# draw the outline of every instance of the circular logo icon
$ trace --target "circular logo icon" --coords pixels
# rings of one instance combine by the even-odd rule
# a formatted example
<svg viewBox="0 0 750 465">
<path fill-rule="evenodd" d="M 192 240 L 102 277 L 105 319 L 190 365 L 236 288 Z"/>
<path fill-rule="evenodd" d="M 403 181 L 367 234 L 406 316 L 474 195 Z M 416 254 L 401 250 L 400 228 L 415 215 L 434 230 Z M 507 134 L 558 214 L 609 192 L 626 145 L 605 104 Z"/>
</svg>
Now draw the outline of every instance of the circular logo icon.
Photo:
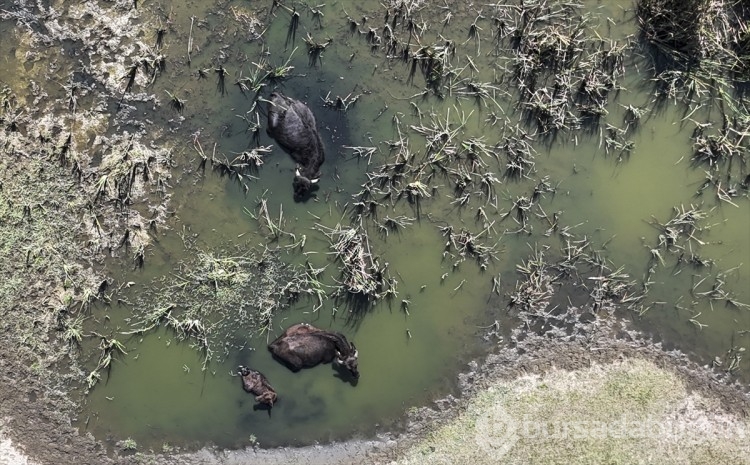
<svg viewBox="0 0 750 465">
<path fill-rule="evenodd" d="M 498 403 L 486 409 L 477 419 L 475 425 L 475 440 L 480 449 L 490 457 L 495 460 L 507 454 L 516 443 L 520 437 L 517 431 L 517 420 L 511 415 Z"/>
</svg>

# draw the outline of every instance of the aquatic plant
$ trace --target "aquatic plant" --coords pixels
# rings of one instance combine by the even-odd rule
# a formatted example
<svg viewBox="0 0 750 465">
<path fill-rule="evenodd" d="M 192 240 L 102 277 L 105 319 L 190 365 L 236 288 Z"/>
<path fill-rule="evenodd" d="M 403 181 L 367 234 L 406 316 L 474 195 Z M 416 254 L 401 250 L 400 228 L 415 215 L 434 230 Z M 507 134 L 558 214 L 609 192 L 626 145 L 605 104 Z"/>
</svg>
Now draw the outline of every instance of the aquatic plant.
<svg viewBox="0 0 750 465">
<path fill-rule="evenodd" d="M 452 226 L 446 226 L 440 228 L 442 234 L 447 240 L 443 255 L 445 257 L 447 252 L 454 249 L 458 255 L 460 260 L 467 258 L 471 258 L 475 259 L 481 270 L 485 270 L 489 267 L 489 262 L 497 258 L 497 252 L 494 245 L 489 246 L 482 243 L 480 239 L 488 234 L 491 228 L 491 224 L 481 232 L 473 234 L 463 227 L 457 234 Z M 454 262 L 454 269 L 459 262 Z"/>
<path fill-rule="evenodd" d="M 181 99 L 175 95 L 165 90 L 170 99 L 169 106 L 176 112 L 181 114 L 183 112 L 186 103 L 184 99 Z"/>
<path fill-rule="evenodd" d="M 377 261 L 372 255 L 367 233 L 364 229 L 337 225 L 333 229 L 317 223 L 316 228 L 328 237 L 333 254 L 337 261 L 341 263 L 341 284 L 338 295 L 349 294 L 370 301 L 377 299 L 384 286 L 383 272 L 378 266 Z"/>
<path fill-rule="evenodd" d="M 213 360 L 222 361 L 233 351 L 244 347 L 247 340 L 270 331 L 277 313 L 305 295 L 312 299 L 316 310 L 322 306 L 327 294 L 326 288 L 320 281 L 321 269 L 314 269 L 309 263 L 304 267 L 292 266 L 280 261 L 285 248 L 270 249 L 265 248 L 258 252 L 245 250 L 221 251 L 205 251 L 198 249 L 185 237 L 185 245 L 192 253 L 193 258 L 179 263 L 171 274 L 156 279 L 132 297 L 133 315 L 128 321 L 132 329 L 120 333 L 125 335 L 143 334 L 162 326 L 174 331 L 177 340 L 188 343 L 203 356 L 203 371 Z M 269 218 L 264 220 L 254 215 L 259 221 L 270 221 L 271 227 L 279 227 Z M 242 334 L 237 335 L 237 328 L 252 328 Z"/>
<path fill-rule="evenodd" d="M 642 41 L 646 44 L 650 57 L 658 98 L 676 98 L 679 94 L 686 103 L 709 96 L 718 91 L 722 99 L 729 102 L 733 99 L 723 88 L 745 88 L 748 82 L 747 67 L 744 59 L 747 55 L 746 39 L 747 21 L 750 16 L 747 5 L 743 2 L 720 0 L 638 0 L 635 12 L 639 21 Z"/>
<path fill-rule="evenodd" d="M 72 345 L 80 345 L 81 342 L 84 336 L 83 329 L 83 324 L 87 318 L 86 316 L 79 314 L 74 320 L 67 319 L 63 325 L 63 331 L 61 335 L 62 339 Z"/>
<path fill-rule="evenodd" d="M 126 439 L 118 442 L 119 447 L 123 450 L 126 451 L 132 451 L 137 449 L 137 442 L 133 439 L 129 437 Z"/>
<path fill-rule="evenodd" d="M 226 88 L 225 81 L 227 74 L 228 76 L 228 71 L 222 66 L 224 65 L 219 65 L 219 67 L 214 69 L 214 71 L 217 77 L 217 90 L 222 96 L 226 95 Z"/>
<path fill-rule="evenodd" d="M 316 42 L 309 31 L 304 40 L 305 44 L 307 45 L 308 55 L 308 67 L 316 67 L 318 63 L 322 66 L 322 54 L 325 49 L 333 42 L 333 39 L 329 38 L 324 42 L 320 43 Z"/>
</svg>

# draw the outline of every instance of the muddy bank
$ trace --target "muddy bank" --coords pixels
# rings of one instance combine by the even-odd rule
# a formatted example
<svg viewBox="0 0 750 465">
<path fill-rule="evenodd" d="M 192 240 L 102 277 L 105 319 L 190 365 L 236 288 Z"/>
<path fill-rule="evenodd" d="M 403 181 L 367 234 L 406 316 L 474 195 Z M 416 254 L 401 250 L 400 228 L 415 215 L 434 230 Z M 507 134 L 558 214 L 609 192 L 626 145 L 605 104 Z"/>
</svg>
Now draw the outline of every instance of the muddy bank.
<svg viewBox="0 0 750 465">
<path fill-rule="evenodd" d="M 477 399 L 486 399 L 488 392 L 504 392 L 506 399 L 521 396 L 528 390 L 528 378 L 543 386 L 562 373 L 571 373 L 566 382 L 570 391 L 580 390 L 575 409 L 585 409 L 593 394 L 590 384 L 603 376 L 617 377 L 623 366 L 642 370 L 646 367 L 647 380 L 635 381 L 633 385 L 647 393 L 627 394 L 640 402 L 643 395 L 655 405 L 690 404 L 708 423 L 718 428 L 726 418 L 743 423 L 750 412 L 750 398 L 740 387 L 729 382 L 722 374 L 697 364 L 680 352 L 667 351 L 629 330 L 621 323 L 611 320 L 590 331 L 585 341 L 546 334 L 528 335 L 521 341 L 490 356 L 484 361 L 471 363 L 468 370 L 459 376 L 463 393 L 436 401 L 432 407 L 414 410 L 410 413 L 406 433 L 374 439 L 300 448 L 225 450 L 207 448 L 197 452 L 165 454 L 143 452 L 127 455 L 120 450 L 115 456 L 105 454 L 103 447 L 91 438 L 80 436 L 59 417 L 51 417 L 51 409 L 13 400 L 17 408 L 29 409 L 32 415 L 19 422 L 6 417 L 2 432 L 3 445 L 11 438 L 15 448 L 28 456 L 31 463 L 193 464 L 290 463 L 314 464 L 398 463 L 415 463 L 414 454 L 443 463 L 464 457 L 467 451 L 477 450 L 475 431 L 466 429 L 462 417 Z M 439 438 L 442 430 L 452 426 L 466 430 L 466 448 L 440 448 L 435 452 L 435 437 Z M 663 444 L 663 449 L 650 447 L 645 453 L 658 457 L 668 455 L 673 444 Z M 512 453 L 521 454 L 528 445 L 520 441 Z M 683 410 L 676 416 L 692 414 Z M 658 384 L 660 377 L 670 380 Z M 581 419 L 572 414 L 568 420 Z M 617 413 L 617 406 L 613 402 L 612 410 Z M 512 384 L 520 378 L 521 384 Z"/>
</svg>

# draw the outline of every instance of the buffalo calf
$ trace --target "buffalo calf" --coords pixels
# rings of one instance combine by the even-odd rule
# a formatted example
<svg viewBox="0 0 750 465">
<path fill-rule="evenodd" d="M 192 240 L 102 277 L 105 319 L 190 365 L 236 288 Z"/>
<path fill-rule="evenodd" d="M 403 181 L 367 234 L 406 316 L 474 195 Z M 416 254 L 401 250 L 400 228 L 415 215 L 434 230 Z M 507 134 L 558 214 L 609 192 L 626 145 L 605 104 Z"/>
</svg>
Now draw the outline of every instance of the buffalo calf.
<svg viewBox="0 0 750 465">
<path fill-rule="evenodd" d="M 264 375 L 258 371 L 256 371 L 240 365 L 238 368 L 238 374 L 240 375 L 244 391 L 255 395 L 256 402 L 273 407 L 273 405 L 277 399 L 277 394 Z"/>
</svg>

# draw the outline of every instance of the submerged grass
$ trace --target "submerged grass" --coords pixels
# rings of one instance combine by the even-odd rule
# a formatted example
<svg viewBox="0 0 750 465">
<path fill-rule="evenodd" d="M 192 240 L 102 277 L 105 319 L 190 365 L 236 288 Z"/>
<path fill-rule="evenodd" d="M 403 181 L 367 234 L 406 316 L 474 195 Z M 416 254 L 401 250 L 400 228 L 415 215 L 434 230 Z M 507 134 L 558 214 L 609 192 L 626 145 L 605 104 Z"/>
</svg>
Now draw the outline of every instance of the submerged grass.
<svg viewBox="0 0 750 465">
<path fill-rule="evenodd" d="M 174 330 L 178 340 L 185 341 L 203 354 L 203 370 L 212 361 L 221 362 L 235 351 L 245 347 L 250 339 L 264 335 L 272 328 L 279 312 L 306 295 L 320 304 L 326 293 L 317 279 L 317 273 L 310 267 L 302 268 L 283 263 L 284 249 L 245 250 L 244 245 L 232 250 L 205 251 L 189 249 L 194 258 L 181 261 L 170 275 L 155 279 L 127 300 L 132 307 L 132 316 L 126 320 L 132 328 L 121 333 L 125 335 L 143 334 L 163 325 Z"/>
</svg>

